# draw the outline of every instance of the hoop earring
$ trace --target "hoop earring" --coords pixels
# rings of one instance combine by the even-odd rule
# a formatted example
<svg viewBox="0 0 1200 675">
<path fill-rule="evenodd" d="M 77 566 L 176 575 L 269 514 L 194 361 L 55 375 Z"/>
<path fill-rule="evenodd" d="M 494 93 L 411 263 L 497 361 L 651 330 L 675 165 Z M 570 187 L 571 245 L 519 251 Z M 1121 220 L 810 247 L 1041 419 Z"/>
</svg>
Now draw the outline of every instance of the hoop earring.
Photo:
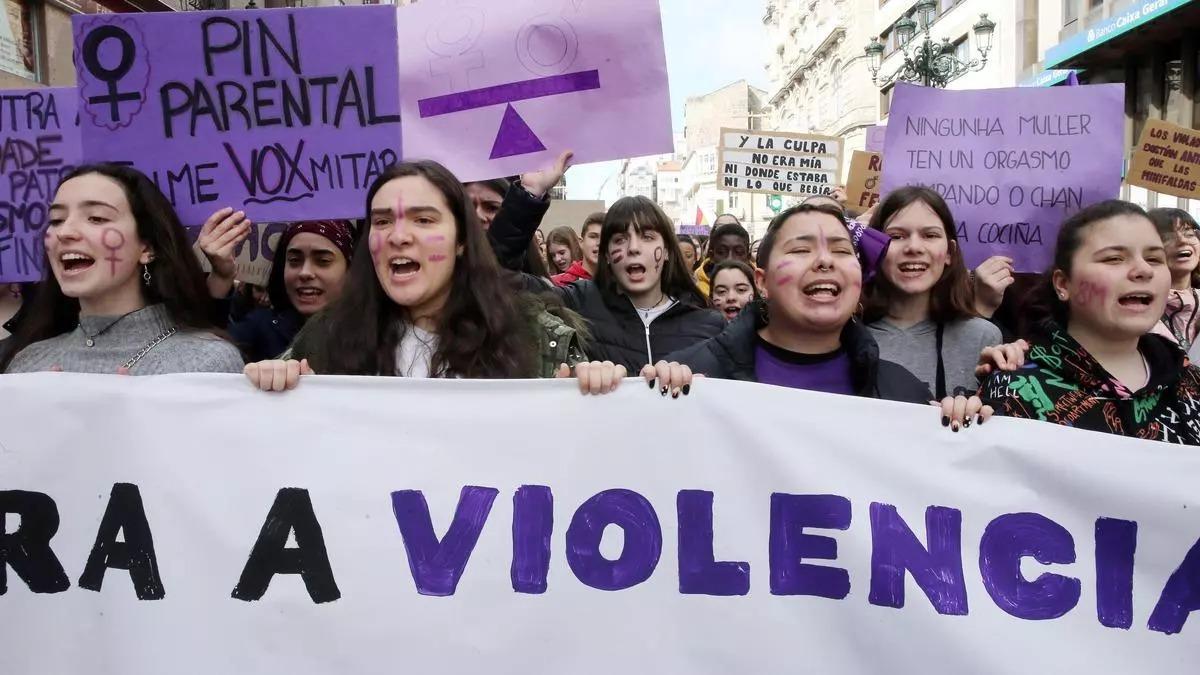
<svg viewBox="0 0 1200 675">
<path fill-rule="evenodd" d="M 143 265 L 144 271 L 142 277 L 146 286 L 150 286 L 152 277 L 147 264 Z"/>
</svg>

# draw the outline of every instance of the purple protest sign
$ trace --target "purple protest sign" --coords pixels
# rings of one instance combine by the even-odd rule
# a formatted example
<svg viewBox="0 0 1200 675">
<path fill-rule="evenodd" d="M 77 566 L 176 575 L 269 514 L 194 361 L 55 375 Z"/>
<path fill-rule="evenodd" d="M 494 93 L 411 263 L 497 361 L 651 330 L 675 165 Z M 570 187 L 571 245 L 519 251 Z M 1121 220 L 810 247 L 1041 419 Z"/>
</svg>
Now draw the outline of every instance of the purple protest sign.
<svg viewBox="0 0 1200 675">
<path fill-rule="evenodd" d="M 891 103 L 882 177 L 884 193 L 906 184 L 929 185 L 945 198 L 958 224 L 958 237 L 968 265 L 974 267 L 992 255 L 1012 256 L 1018 272 L 1042 272 L 1050 265 L 1060 222 L 1087 205 L 1119 196 L 1124 158 L 1124 86 L 1120 84 L 1068 87 L 949 91 L 898 83 Z"/>
<path fill-rule="evenodd" d="M 460 4 L 435 0 L 426 0 L 398 10 L 405 156 L 435 159 L 447 165 L 461 180 L 475 180 L 515 174 L 549 165 L 561 150 L 573 149 L 578 163 L 671 152 L 673 147 L 668 86 L 660 15 L 657 0 L 513 0 L 502 3 Z"/>
<path fill-rule="evenodd" d="M 866 152 L 884 152 L 887 129 L 887 125 L 877 125 L 866 129 L 865 148 Z"/>
<path fill-rule="evenodd" d="M 153 178 L 175 206 L 185 224 L 198 225 L 219 208 L 230 206 L 244 210 L 256 221 L 362 217 L 364 191 L 382 171 L 399 160 L 401 147 L 395 7 L 364 6 L 242 11 L 90 15 L 73 16 L 84 158 L 88 161 L 129 162 Z"/>
<path fill-rule="evenodd" d="M 61 178 L 79 163 L 80 150 L 76 114 L 76 92 L 74 87 L 0 91 L 0 282 L 27 282 L 43 279 L 44 232 L 48 216 L 48 207 L 54 196 Z"/>
</svg>

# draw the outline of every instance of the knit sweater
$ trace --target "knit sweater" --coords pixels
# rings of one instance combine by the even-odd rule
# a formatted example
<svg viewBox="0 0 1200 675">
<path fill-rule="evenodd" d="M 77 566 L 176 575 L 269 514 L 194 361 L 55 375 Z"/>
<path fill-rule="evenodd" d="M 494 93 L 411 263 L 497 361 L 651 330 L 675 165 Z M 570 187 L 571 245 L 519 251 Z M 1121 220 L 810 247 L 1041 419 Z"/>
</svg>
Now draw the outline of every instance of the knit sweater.
<svg viewBox="0 0 1200 675">
<path fill-rule="evenodd" d="M 80 326 L 70 332 L 29 345 L 15 356 L 6 372 L 11 374 L 48 371 L 54 369 L 77 373 L 116 374 L 122 366 L 175 325 L 165 307 L 160 304 L 146 307 L 122 318 L 98 316 L 80 316 Z M 238 349 L 230 343 L 208 332 L 180 330 L 150 349 L 129 371 L 129 375 L 150 375 L 199 372 L 240 373 L 244 365 Z M 87 347 L 88 335 L 92 335 L 94 346 Z"/>
</svg>

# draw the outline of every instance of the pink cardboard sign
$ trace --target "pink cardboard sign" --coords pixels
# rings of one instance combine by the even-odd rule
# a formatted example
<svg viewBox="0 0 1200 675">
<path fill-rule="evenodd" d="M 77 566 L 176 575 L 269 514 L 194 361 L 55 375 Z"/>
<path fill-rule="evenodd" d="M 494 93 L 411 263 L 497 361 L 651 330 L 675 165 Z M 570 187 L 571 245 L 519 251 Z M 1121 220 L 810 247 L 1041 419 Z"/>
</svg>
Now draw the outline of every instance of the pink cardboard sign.
<svg viewBox="0 0 1200 675">
<path fill-rule="evenodd" d="M 670 152 L 673 146 L 668 83 L 658 0 L 512 0 L 501 3 L 468 4 L 443 0 L 426 0 L 398 10 L 397 28 L 400 53 L 404 158 L 430 158 L 444 163 L 464 182 L 510 175 L 550 164 L 562 150 L 574 150 L 576 164 Z"/>
</svg>

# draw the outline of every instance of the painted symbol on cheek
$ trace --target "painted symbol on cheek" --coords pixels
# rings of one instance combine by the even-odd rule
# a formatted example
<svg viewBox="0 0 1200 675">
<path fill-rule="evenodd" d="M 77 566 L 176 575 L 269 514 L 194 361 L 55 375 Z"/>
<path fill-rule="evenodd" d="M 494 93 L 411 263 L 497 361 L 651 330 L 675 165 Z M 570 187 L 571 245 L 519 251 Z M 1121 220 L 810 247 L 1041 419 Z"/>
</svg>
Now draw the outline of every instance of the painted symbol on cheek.
<svg viewBox="0 0 1200 675">
<path fill-rule="evenodd" d="M 793 261 L 787 260 L 780 263 L 775 267 L 776 271 L 780 271 L 793 265 Z"/>
<path fill-rule="evenodd" d="M 796 278 L 790 275 L 785 275 L 777 280 L 775 284 L 776 287 L 784 286 L 794 281 Z"/>
<path fill-rule="evenodd" d="M 662 247 L 659 247 L 654 250 L 653 256 L 655 261 L 655 266 L 656 272 L 661 270 L 664 253 Z"/>
<path fill-rule="evenodd" d="M 101 242 L 104 247 L 109 250 L 110 255 L 104 259 L 110 262 L 110 269 L 112 276 L 116 277 L 116 265 L 123 260 L 117 256 L 117 252 L 125 243 L 125 236 L 118 230 L 114 228 L 106 228 L 102 231 Z"/>
<path fill-rule="evenodd" d="M 1094 304 L 1102 304 L 1106 298 L 1107 294 L 1107 288 L 1100 284 L 1085 281 L 1080 284 L 1079 291 L 1076 296 L 1076 301 L 1079 305 L 1086 306 Z"/>
<path fill-rule="evenodd" d="M 424 239 L 428 243 L 444 242 L 447 238 L 443 235 L 432 235 Z"/>
<path fill-rule="evenodd" d="M 625 252 L 620 250 L 615 250 L 610 253 L 610 260 L 611 264 L 616 265 L 622 262 L 625 257 Z"/>
<path fill-rule="evenodd" d="M 447 259 L 447 255 L 438 254 L 434 254 L 429 256 L 429 260 L 432 262 L 439 262 L 443 261 Z"/>
</svg>

